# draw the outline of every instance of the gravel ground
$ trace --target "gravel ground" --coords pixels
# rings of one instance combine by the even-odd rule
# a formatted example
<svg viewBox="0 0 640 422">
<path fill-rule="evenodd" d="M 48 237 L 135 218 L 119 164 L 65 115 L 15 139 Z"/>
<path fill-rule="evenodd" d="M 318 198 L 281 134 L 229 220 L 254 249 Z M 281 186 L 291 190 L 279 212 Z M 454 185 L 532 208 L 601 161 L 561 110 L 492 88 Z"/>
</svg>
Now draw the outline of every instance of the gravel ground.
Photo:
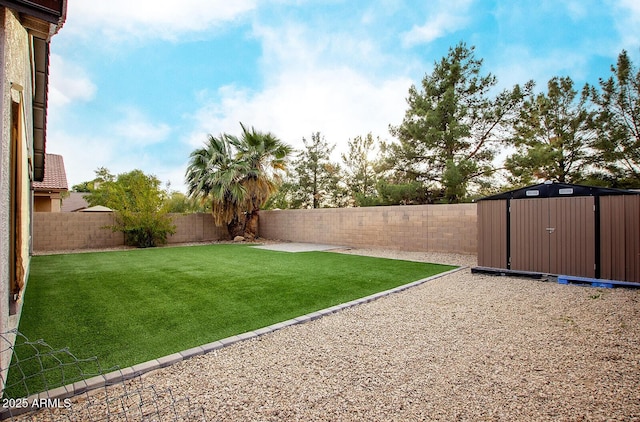
<svg viewBox="0 0 640 422">
<path fill-rule="evenodd" d="M 334 251 L 340 253 L 364 255 L 384 258 L 399 259 L 423 262 L 428 262 L 460 266 L 467 266 L 471 267 L 477 265 L 477 257 L 474 255 L 465 255 L 448 253 L 428 252 L 412 252 L 395 250 L 381 249 L 370 249 L 360 248 L 348 249 L 340 249 Z"/>
<path fill-rule="evenodd" d="M 473 275 L 466 269 L 397 294 L 307 323 L 297 325 L 144 375 L 143 383 L 161 390 L 169 386 L 175 398 L 189 398 L 191 408 L 203 408 L 205 420 L 236 421 L 356 421 L 469 420 L 640 421 L 640 290 L 589 288 L 527 279 Z M 474 266 L 475 256 L 367 250 L 350 250 L 341 252 Z"/>
</svg>

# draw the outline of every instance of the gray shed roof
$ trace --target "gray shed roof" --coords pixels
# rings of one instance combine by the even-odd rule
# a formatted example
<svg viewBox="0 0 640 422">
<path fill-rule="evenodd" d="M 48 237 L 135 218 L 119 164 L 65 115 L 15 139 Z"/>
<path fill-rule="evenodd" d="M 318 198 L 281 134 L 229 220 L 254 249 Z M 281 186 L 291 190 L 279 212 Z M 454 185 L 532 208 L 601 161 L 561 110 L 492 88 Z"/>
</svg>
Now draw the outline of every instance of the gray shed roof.
<svg viewBox="0 0 640 422">
<path fill-rule="evenodd" d="M 485 197 L 477 201 L 492 200 L 544 198 L 563 197 L 586 196 L 634 195 L 639 195 L 640 192 L 635 191 L 573 184 L 550 182 L 546 182 L 540 184 L 524 187 Z"/>
</svg>

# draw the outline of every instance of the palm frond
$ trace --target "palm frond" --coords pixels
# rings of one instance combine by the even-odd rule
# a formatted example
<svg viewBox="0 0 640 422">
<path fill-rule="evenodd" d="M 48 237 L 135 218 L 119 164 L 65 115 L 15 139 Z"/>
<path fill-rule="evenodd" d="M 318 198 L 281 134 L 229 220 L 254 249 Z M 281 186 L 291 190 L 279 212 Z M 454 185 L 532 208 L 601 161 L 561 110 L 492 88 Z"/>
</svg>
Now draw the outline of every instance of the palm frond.
<svg viewBox="0 0 640 422">
<path fill-rule="evenodd" d="M 252 212 L 262 206 L 277 189 L 282 174 L 286 169 L 286 158 L 293 149 L 272 134 L 259 132 L 240 123 L 242 131 L 241 137 L 224 133 L 218 136 L 208 135 L 204 148 L 197 149 L 192 152 L 185 176 L 189 197 L 201 200 L 209 198 L 212 204 L 212 212 L 217 225 L 228 224 L 245 212 Z"/>
</svg>

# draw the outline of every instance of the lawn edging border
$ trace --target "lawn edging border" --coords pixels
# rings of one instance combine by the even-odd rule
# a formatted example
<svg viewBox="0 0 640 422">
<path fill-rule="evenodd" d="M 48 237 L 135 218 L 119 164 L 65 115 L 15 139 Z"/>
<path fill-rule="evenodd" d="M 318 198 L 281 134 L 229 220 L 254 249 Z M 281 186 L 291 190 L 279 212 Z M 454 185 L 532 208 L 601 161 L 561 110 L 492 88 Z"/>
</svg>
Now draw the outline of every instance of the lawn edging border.
<svg viewBox="0 0 640 422">
<path fill-rule="evenodd" d="M 121 369 L 32 395 L 27 398 L 29 403 L 39 402 L 41 400 L 63 400 L 84 393 L 101 388 L 105 388 L 122 382 L 127 381 L 200 355 L 204 355 L 237 343 L 257 338 L 284 328 L 313 321 L 332 314 L 389 296 L 469 268 L 468 266 L 461 266 L 448 271 L 367 296 L 277 323 L 258 329 L 232 336 L 186 350 Z M 38 410 L 38 408 L 23 407 L 25 408 L 12 408 L 0 410 L 0 421 L 7 417 L 16 416 L 34 410 Z"/>
</svg>

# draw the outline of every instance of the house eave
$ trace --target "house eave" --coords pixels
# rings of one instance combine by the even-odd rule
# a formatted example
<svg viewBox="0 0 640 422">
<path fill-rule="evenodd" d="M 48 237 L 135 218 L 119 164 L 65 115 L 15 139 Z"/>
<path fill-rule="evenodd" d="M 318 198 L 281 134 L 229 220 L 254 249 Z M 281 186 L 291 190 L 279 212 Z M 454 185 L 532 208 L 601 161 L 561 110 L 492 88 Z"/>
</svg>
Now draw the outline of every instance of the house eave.
<svg viewBox="0 0 640 422">
<path fill-rule="evenodd" d="M 46 127 L 48 98 L 49 61 L 50 54 L 49 45 L 52 36 L 56 34 L 66 21 L 67 0 L 0 0 L 0 6 L 4 6 L 19 13 L 22 24 L 32 36 L 34 89 L 33 108 L 33 181 L 42 181 L 44 177 L 46 142 Z"/>
<path fill-rule="evenodd" d="M 43 194 L 46 195 L 46 194 L 59 193 L 67 192 L 68 190 L 69 189 L 47 188 L 33 188 L 34 195 L 38 196 Z"/>
<path fill-rule="evenodd" d="M 54 33 L 63 25 L 66 17 L 67 4 L 67 0 L 0 0 L 0 5 L 7 7 L 20 13 L 21 14 L 35 18 L 56 26 Z"/>
<path fill-rule="evenodd" d="M 44 177 L 46 144 L 46 131 L 48 92 L 49 64 L 49 42 L 33 37 L 34 61 L 34 67 L 35 85 L 33 103 L 33 126 L 34 176 L 34 181 L 42 181 Z"/>
</svg>

